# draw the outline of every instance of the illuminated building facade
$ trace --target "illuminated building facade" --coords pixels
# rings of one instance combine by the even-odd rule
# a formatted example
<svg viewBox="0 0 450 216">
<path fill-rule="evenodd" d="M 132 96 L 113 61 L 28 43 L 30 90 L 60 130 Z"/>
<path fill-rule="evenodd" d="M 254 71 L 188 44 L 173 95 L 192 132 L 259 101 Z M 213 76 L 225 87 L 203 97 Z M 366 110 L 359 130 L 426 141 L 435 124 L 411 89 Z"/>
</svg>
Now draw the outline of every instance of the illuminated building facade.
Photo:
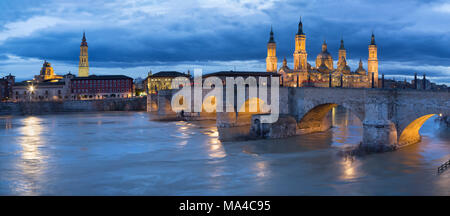
<svg viewBox="0 0 450 216">
<path fill-rule="evenodd" d="M 132 78 L 127 76 L 121 75 L 102 75 L 100 76 L 93 75 L 86 77 L 76 77 L 70 80 L 71 99 L 81 100 L 92 99 L 119 98 L 129 98 L 133 96 L 134 89 L 133 80 Z"/>
<path fill-rule="evenodd" d="M 51 101 L 66 100 L 70 98 L 70 92 L 69 83 L 71 78 L 72 80 L 73 75 L 69 73 L 69 74 L 63 76 L 62 79 L 55 81 L 42 82 L 30 81 L 26 81 L 14 84 L 13 89 L 13 101 L 19 102 L 28 101 Z"/>
<path fill-rule="evenodd" d="M 277 65 L 276 48 L 276 44 L 274 38 L 273 30 L 271 28 L 269 43 L 268 41 L 267 49 L 267 53 L 266 64 L 267 72 L 272 72 L 276 73 L 277 71 Z"/>
<path fill-rule="evenodd" d="M 189 70 L 187 74 L 175 71 L 162 71 L 154 74 L 150 71 L 147 78 L 146 79 L 145 84 L 147 88 L 147 92 L 150 94 L 156 94 L 158 91 L 172 89 L 171 86 L 172 80 L 176 78 L 177 77 L 186 77 L 190 79 L 191 79 L 191 76 Z"/>
<path fill-rule="evenodd" d="M 46 61 L 44 61 L 44 62 L 39 75 L 35 76 L 35 81 L 40 82 L 57 82 L 62 79 L 63 79 L 63 76 L 57 75 L 55 75 L 54 70 L 50 63 Z"/>
<path fill-rule="evenodd" d="M 277 71 L 281 75 L 280 84 L 284 86 L 293 87 L 311 86 L 318 87 L 338 87 L 361 88 L 370 88 L 372 83 L 372 75 L 375 88 L 379 87 L 378 76 L 378 70 L 377 47 L 375 43 L 375 37 L 372 33 L 371 43 L 369 45 L 368 74 L 364 68 L 361 60 L 358 67 L 354 72 L 347 64 L 347 51 L 344 46 L 344 39 L 341 40 L 338 57 L 337 66 L 334 66 L 333 57 L 328 51 L 328 46 L 325 40 L 323 43 L 321 52 L 317 56 L 315 60 L 315 67 L 313 67 L 307 62 L 306 41 L 306 35 L 303 30 L 303 25 L 301 19 L 298 26 L 298 31 L 295 37 L 294 68 L 288 68 L 286 59 L 283 60 L 282 67 Z M 275 46 L 268 46 L 268 53 L 267 59 L 273 58 L 269 53 L 276 53 Z M 267 64 L 267 71 L 273 71 L 272 65 Z M 271 41 L 274 33 L 271 30 Z"/>
</svg>

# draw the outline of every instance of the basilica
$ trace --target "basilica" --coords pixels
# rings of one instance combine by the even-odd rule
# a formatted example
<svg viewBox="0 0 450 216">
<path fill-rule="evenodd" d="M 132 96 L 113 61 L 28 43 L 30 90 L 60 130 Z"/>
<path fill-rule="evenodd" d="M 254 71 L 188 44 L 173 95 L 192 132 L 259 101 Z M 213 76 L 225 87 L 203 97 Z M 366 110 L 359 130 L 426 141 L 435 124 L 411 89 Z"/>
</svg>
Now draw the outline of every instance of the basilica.
<svg viewBox="0 0 450 216">
<path fill-rule="evenodd" d="M 306 40 L 306 35 L 303 31 L 302 21 L 300 20 L 297 33 L 295 37 L 295 50 L 293 54 L 294 64 L 294 68 L 289 68 L 285 57 L 282 65 L 278 70 L 277 64 L 276 47 L 273 30 L 271 29 L 269 42 L 267 46 L 266 71 L 280 74 L 280 85 L 290 87 L 301 87 L 305 86 L 318 87 L 336 87 L 363 88 L 378 87 L 378 69 L 377 48 L 374 35 L 372 34 L 370 43 L 368 49 L 369 53 L 368 62 L 368 71 L 365 70 L 361 58 L 358 67 L 354 72 L 347 64 L 347 51 L 344 46 L 344 41 L 341 39 L 336 68 L 334 65 L 333 56 L 328 52 L 326 40 L 323 42 L 321 51 L 317 56 L 315 60 L 315 66 L 311 66 L 307 61 Z"/>
</svg>

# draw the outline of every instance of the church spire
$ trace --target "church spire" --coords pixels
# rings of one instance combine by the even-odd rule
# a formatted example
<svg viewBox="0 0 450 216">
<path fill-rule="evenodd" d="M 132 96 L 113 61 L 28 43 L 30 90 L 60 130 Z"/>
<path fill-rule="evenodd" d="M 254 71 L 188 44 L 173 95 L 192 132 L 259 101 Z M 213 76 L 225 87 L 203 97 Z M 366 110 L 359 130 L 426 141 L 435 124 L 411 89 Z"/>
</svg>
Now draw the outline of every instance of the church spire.
<svg viewBox="0 0 450 216">
<path fill-rule="evenodd" d="M 369 45 L 376 45 L 375 42 L 375 37 L 373 31 L 372 33 L 371 40 L 371 44 Z"/>
<path fill-rule="evenodd" d="M 81 46 L 87 46 L 86 38 L 85 33 L 86 32 L 83 32 L 83 36 Z"/>
<path fill-rule="evenodd" d="M 270 39 L 268 43 L 275 43 L 274 39 L 274 35 L 273 30 L 271 25 L 270 38 Z"/>
<path fill-rule="evenodd" d="M 300 16 L 299 26 L 298 27 L 298 31 L 297 35 L 304 35 L 302 21 Z"/>
<path fill-rule="evenodd" d="M 326 52 L 327 50 L 327 46 L 326 41 L 325 39 L 322 45 L 322 52 Z"/>
<path fill-rule="evenodd" d="M 345 49 L 344 44 L 343 38 L 341 38 L 340 47 L 340 48 L 338 49 L 343 50 Z"/>
</svg>

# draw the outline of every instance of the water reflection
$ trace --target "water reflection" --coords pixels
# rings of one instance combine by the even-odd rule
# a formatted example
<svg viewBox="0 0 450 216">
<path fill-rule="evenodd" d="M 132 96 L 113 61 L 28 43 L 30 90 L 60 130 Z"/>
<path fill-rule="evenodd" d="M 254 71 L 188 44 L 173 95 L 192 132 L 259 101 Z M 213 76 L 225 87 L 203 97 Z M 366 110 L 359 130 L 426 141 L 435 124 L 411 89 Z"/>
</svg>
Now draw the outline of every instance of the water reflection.
<svg viewBox="0 0 450 216">
<path fill-rule="evenodd" d="M 5 119 L 5 129 L 12 129 L 12 121 L 11 117 L 7 117 L 3 119 Z"/>
<path fill-rule="evenodd" d="M 354 146 L 358 144 L 362 141 L 362 135 L 363 131 L 362 122 L 356 115 L 349 110 L 341 106 L 333 108 L 331 112 L 331 120 L 333 128 L 332 129 L 333 140 L 332 145 L 341 147 L 345 147 Z"/>
<path fill-rule="evenodd" d="M 256 173 L 256 174 L 260 179 L 266 177 L 268 177 L 269 173 L 269 171 L 268 166 L 266 161 L 261 161 L 257 162 L 255 167 Z"/>
<path fill-rule="evenodd" d="M 218 137 L 220 136 L 216 127 L 212 127 L 207 130 L 209 131 L 204 133 L 209 136 L 208 145 L 209 143 L 209 156 L 213 158 L 221 158 L 226 157 L 226 153 L 224 148 L 221 142 Z"/>
<path fill-rule="evenodd" d="M 346 180 L 351 180 L 355 179 L 358 175 L 357 174 L 357 170 L 356 166 L 357 162 L 354 157 L 352 157 L 348 156 L 350 157 L 345 157 L 342 159 L 340 164 L 342 172 L 341 177 L 341 179 Z"/>
<path fill-rule="evenodd" d="M 21 157 L 16 164 L 21 171 L 21 173 L 23 176 L 17 179 L 16 184 L 15 191 L 22 195 L 38 195 L 37 190 L 39 190 L 39 182 L 41 181 L 44 172 L 47 165 L 47 156 L 42 153 L 41 148 L 45 146 L 45 141 L 43 138 L 44 129 L 42 125 L 42 119 L 35 117 L 27 117 L 22 120 L 23 126 L 19 128 L 20 138 L 19 143 L 22 149 L 21 153 Z"/>
</svg>

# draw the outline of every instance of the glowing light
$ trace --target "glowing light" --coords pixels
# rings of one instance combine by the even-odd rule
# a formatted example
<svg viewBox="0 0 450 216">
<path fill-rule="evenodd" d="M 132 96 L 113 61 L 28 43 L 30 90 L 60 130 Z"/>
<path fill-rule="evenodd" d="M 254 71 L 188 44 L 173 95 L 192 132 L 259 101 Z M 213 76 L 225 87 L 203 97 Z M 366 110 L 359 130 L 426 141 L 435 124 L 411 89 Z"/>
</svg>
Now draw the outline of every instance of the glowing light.
<svg viewBox="0 0 450 216">
<path fill-rule="evenodd" d="M 28 88 L 28 89 L 30 92 L 34 92 L 35 89 L 33 85 L 30 85 Z"/>
<path fill-rule="evenodd" d="M 442 117 L 444 115 L 441 113 L 440 112 L 439 117 Z"/>
<path fill-rule="evenodd" d="M 209 132 L 205 134 L 207 134 L 210 137 L 209 142 L 209 147 L 208 152 L 209 150 L 209 156 L 213 158 L 221 158 L 226 157 L 227 154 L 226 153 L 224 148 L 222 144 L 218 138 L 218 132 L 217 128 L 211 128 Z"/>
<path fill-rule="evenodd" d="M 346 180 L 350 180 L 356 178 L 357 176 L 357 172 L 355 168 L 356 167 L 353 158 L 347 157 L 346 157 L 341 164 L 342 166 L 342 174 L 341 178 Z"/>
<path fill-rule="evenodd" d="M 430 118 L 436 114 L 428 114 L 430 115 L 425 115 L 416 119 L 409 124 L 403 131 L 400 136 L 399 141 L 399 145 L 405 146 L 406 145 L 413 144 L 419 142 L 421 138 L 419 132 L 420 129 L 425 122 Z"/>
</svg>

